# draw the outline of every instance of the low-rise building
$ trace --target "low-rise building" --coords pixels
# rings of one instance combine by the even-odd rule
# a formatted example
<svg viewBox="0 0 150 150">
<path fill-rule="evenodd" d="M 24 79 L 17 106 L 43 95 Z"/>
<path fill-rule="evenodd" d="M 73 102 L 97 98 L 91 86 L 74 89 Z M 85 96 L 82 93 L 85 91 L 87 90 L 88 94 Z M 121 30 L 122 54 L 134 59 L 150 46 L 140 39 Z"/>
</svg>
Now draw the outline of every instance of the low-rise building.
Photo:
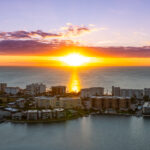
<svg viewBox="0 0 150 150">
<path fill-rule="evenodd" d="M 104 88 L 102 87 L 91 87 L 93 88 L 89 88 L 81 89 L 80 97 L 84 99 L 85 98 L 87 98 L 93 96 L 103 96 L 104 94 Z"/>
<path fill-rule="evenodd" d="M 58 119 L 63 118 L 65 118 L 65 114 L 64 109 L 60 108 L 57 108 L 53 110 L 53 117 Z"/>
<path fill-rule="evenodd" d="M 52 119 L 53 116 L 52 111 L 53 110 L 47 109 L 43 110 L 41 110 L 41 119 L 45 120 L 50 119 Z"/>
<path fill-rule="evenodd" d="M 37 107 L 42 108 L 48 109 L 49 108 L 62 108 L 66 109 L 73 108 L 82 108 L 81 100 L 80 97 L 58 97 L 60 98 L 54 97 L 49 97 L 41 96 L 39 97 L 35 97 L 36 105 Z"/>
<path fill-rule="evenodd" d="M 20 112 L 15 112 L 17 113 L 13 113 L 12 116 L 12 120 L 22 120 L 22 113 Z"/>
<path fill-rule="evenodd" d="M 150 115 L 150 102 L 145 102 L 142 109 L 143 114 L 148 115 Z"/>
<path fill-rule="evenodd" d="M 59 100 L 56 101 L 56 105 L 55 108 L 62 108 L 66 109 L 75 108 L 82 108 L 82 105 L 80 97 L 60 97 Z"/>
<path fill-rule="evenodd" d="M 7 107 L 6 106 L 5 110 L 13 113 L 20 111 L 19 110 L 15 108 Z"/>
<path fill-rule="evenodd" d="M 42 96 L 38 96 L 40 97 L 35 97 L 36 106 L 40 108 L 45 108 L 46 109 L 51 108 L 55 108 L 57 99 L 56 97 L 50 97 Z"/>
<path fill-rule="evenodd" d="M 11 108 L 16 108 L 16 102 L 11 102 L 6 105 Z"/>
<path fill-rule="evenodd" d="M 117 97 L 113 96 L 93 96 L 90 98 L 92 102 L 92 108 L 98 110 L 102 111 L 111 109 L 116 110 L 126 110 L 130 109 L 130 105 L 131 103 L 130 98 Z"/>
<path fill-rule="evenodd" d="M 21 108 L 24 108 L 25 106 L 25 102 L 27 101 L 23 98 L 20 98 L 16 100 L 16 105 Z"/>
<path fill-rule="evenodd" d="M 82 102 L 84 109 L 89 110 L 92 108 L 92 102 L 89 98 L 88 100 L 82 100 Z"/>
<path fill-rule="evenodd" d="M 6 109 L 2 110 L 0 108 L 0 118 L 4 118 L 11 117 L 11 112 Z"/>
<path fill-rule="evenodd" d="M 38 111 L 36 110 L 28 110 L 27 113 L 27 120 L 37 120 L 38 118 Z"/>
</svg>

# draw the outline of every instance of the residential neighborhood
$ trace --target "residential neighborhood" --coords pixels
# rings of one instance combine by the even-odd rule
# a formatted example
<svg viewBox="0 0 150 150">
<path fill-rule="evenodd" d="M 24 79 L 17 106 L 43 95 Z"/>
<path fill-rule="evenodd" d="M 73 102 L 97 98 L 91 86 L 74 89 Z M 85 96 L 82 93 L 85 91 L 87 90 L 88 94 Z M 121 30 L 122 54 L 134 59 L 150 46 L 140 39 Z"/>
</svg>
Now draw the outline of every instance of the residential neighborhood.
<svg viewBox="0 0 150 150">
<path fill-rule="evenodd" d="M 1 121 L 5 120 L 14 121 L 52 121 L 65 120 L 75 118 L 92 114 L 107 115 L 133 115 L 146 117 L 144 116 L 150 116 L 150 98 L 149 100 L 150 92 L 150 88 L 138 89 L 124 89 L 117 87 L 112 86 L 111 94 L 105 93 L 105 87 L 93 87 L 89 88 L 81 89 L 81 91 L 77 93 L 68 93 L 65 86 L 53 86 L 47 90 L 46 85 L 42 83 L 34 83 L 27 85 L 25 89 L 22 89 L 18 87 L 8 87 L 6 83 L 0 83 L 0 115 Z"/>
</svg>

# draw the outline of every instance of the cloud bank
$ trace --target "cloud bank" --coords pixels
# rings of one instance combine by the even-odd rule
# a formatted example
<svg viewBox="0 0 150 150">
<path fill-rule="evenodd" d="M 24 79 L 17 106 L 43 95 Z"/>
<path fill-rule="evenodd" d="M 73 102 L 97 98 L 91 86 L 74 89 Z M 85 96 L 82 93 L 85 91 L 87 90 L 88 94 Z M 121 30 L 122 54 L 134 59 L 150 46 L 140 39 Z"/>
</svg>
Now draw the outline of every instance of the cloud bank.
<svg viewBox="0 0 150 150">
<path fill-rule="evenodd" d="M 81 25 L 81 26 L 69 24 L 66 25 L 68 26 L 62 27 L 61 28 L 62 31 L 61 31 L 57 33 L 55 33 L 45 32 L 41 30 L 31 31 L 27 31 L 23 30 L 10 32 L 0 32 L 0 39 L 3 40 L 27 40 L 27 39 L 31 40 L 35 40 L 36 38 L 40 40 L 50 38 L 61 38 L 66 37 L 79 36 L 85 34 L 85 33 L 93 31 L 93 28 L 87 26 Z"/>
<path fill-rule="evenodd" d="M 101 28 L 97 29 L 94 27 L 96 26 L 91 24 L 87 26 L 83 25 L 74 25 L 70 23 L 66 23 L 68 24 L 64 27 L 61 27 L 59 32 L 54 33 L 50 32 L 45 32 L 41 30 L 31 31 L 19 30 L 21 31 L 4 32 L 0 32 L 0 55 L 54 55 L 58 53 L 54 51 L 60 50 L 63 47 L 71 47 L 73 46 L 77 48 L 75 49 L 82 49 L 83 53 L 89 54 L 90 56 L 109 57 L 150 57 L 150 47 L 106 47 L 84 47 L 78 46 L 81 44 L 79 43 L 75 43 L 72 39 L 71 41 L 71 37 L 76 37 L 84 35 L 88 33 L 99 30 L 108 30 L 105 28 Z"/>
<path fill-rule="evenodd" d="M 81 52 L 89 54 L 90 56 L 107 57 L 150 57 L 150 47 L 106 47 L 83 47 L 77 46 L 71 41 L 63 40 L 59 40 L 55 39 L 48 43 L 44 43 L 39 41 L 31 40 L 4 40 L 0 41 L 0 55 L 49 55 L 49 56 L 53 55 L 57 55 L 57 52 L 61 50 L 61 47 L 63 50 L 61 51 L 65 52 L 68 48 L 70 51 L 73 46 L 77 51 L 79 48 L 79 52 Z"/>
</svg>

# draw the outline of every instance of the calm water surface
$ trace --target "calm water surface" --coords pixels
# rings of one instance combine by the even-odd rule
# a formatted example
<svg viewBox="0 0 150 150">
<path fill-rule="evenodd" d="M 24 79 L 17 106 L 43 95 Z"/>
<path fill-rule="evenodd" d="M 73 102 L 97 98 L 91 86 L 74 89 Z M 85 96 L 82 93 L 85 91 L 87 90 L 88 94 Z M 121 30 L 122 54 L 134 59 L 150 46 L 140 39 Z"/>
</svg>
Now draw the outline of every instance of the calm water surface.
<svg viewBox="0 0 150 150">
<path fill-rule="evenodd" d="M 134 117 L 105 116 L 91 116 L 89 117 L 80 118 L 78 119 L 60 123 L 42 124 L 20 124 L 4 123 L 0 124 L 0 149 L 3 150 L 45 150 L 78 150 L 76 149 L 85 150 L 110 150 L 114 149 L 123 150 L 150 150 L 150 133 L 149 135 L 150 127 L 150 119 L 146 119 Z"/>
<path fill-rule="evenodd" d="M 53 85 L 67 85 L 67 86 L 72 82 L 78 82 L 80 88 L 90 87 L 95 86 L 102 86 L 109 90 L 110 90 L 112 85 L 124 87 L 122 88 L 139 88 L 150 87 L 150 67 L 106 67 L 80 68 L 76 69 L 68 68 L 58 68 L 50 67 L 52 68 L 31 67 L 0 67 L 0 82 L 5 82 L 9 83 L 10 86 L 19 86 L 23 88 L 24 88 L 26 84 L 29 84 L 35 82 L 41 82 L 45 83 L 49 87 Z M 76 75 L 74 79 L 73 77 L 74 73 Z"/>
<path fill-rule="evenodd" d="M 110 150 L 114 149 L 123 150 L 150 150 L 150 119 L 146 119 L 133 117 L 103 116 L 92 116 L 90 117 L 82 118 L 65 122 L 60 123 L 42 124 L 20 124 L 4 123 L 0 124 L 0 150 L 67 150 Z M 112 85 L 118 85 L 125 88 L 139 88 L 150 87 L 150 67 L 110 67 L 88 68 L 68 69 L 70 68 L 51 68 L 29 67 L 0 67 L 0 82 L 7 82 L 9 86 L 19 86 L 24 88 L 26 84 L 37 82 L 41 82 L 45 83 L 49 87 L 53 85 L 68 85 L 72 82 L 80 86 L 80 88 L 96 86 L 104 86 L 105 88 L 110 90 Z"/>
</svg>

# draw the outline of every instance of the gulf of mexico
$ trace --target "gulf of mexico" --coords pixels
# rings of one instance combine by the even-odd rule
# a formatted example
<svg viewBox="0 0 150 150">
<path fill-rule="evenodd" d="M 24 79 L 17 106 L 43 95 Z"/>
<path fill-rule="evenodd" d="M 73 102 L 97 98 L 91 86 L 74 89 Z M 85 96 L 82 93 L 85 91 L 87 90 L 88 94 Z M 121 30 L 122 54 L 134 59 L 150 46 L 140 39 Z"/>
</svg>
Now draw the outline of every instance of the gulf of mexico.
<svg viewBox="0 0 150 150">
<path fill-rule="evenodd" d="M 82 67 L 78 68 L 60 67 L 0 67 L 0 82 L 4 82 L 8 83 L 8 86 L 20 86 L 21 88 L 25 88 L 26 84 L 28 84 L 36 82 L 41 82 L 47 84 L 47 88 L 53 85 L 64 85 L 68 86 L 71 77 L 74 72 L 77 74 L 80 84 L 80 88 L 91 87 L 102 86 L 109 90 L 110 91 L 112 85 L 119 86 L 125 88 L 139 88 L 150 87 L 150 67 Z"/>
</svg>

